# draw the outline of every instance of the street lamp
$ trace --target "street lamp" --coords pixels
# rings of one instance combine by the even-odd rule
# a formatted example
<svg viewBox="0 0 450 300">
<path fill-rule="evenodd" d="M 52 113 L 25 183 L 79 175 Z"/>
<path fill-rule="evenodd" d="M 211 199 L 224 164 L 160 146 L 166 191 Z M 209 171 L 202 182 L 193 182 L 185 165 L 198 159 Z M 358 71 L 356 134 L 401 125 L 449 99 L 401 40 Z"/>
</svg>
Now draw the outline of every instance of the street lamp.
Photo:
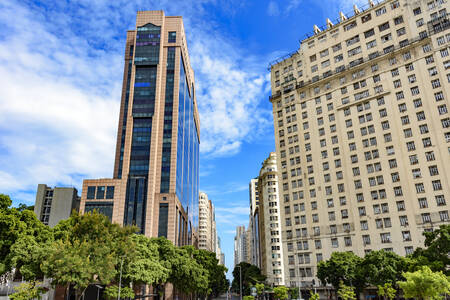
<svg viewBox="0 0 450 300">
<path fill-rule="evenodd" d="M 240 271 L 240 300 L 242 300 L 242 276 L 241 267 L 242 266 L 238 265 L 235 267 L 239 267 Z"/>
<path fill-rule="evenodd" d="M 122 274 L 123 260 L 125 256 L 124 254 L 121 258 L 121 262 L 120 273 L 119 280 L 118 295 L 117 300 L 120 300 L 121 284 Z"/>
<path fill-rule="evenodd" d="M 99 300 L 99 295 L 100 289 L 103 289 L 103 287 L 99 285 L 95 284 L 95 288 L 96 286 L 98 290 L 97 295 L 97 300 Z"/>
</svg>

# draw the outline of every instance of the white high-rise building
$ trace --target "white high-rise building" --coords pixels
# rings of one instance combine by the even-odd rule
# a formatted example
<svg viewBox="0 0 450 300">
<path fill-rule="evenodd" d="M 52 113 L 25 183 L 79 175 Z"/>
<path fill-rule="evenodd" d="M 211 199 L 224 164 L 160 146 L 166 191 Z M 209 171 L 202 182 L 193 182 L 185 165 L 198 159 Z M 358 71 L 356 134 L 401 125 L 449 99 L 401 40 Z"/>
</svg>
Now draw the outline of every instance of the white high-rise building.
<svg viewBox="0 0 450 300">
<path fill-rule="evenodd" d="M 279 188 L 278 183 L 277 160 L 275 152 L 271 152 L 269 156 L 263 163 L 259 174 L 257 188 L 258 186 L 259 204 L 259 239 L 260 243 L 261 269 L 262 273 L 267 276 L 267 283 L 274 285 L 285 285 L 285 278 L 283 260 L 283 250 L 281 230 L 280 206 L 278 194 Z"/>
</svg>

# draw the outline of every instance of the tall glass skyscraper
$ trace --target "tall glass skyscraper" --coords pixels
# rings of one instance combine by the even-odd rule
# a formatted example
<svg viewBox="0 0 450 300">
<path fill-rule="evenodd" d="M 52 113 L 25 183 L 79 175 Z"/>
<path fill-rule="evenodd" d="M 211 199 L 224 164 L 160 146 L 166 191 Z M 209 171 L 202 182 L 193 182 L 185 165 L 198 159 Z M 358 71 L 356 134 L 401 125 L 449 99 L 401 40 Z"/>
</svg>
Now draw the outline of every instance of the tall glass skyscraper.
<svg viewBox="0 0 450 300">
<path fill-rule="evenodd" d="M 193 244 L 196 240 L 194 228 L 198 223 L 199 147 L 200 126 L 195 93 L 194 73 L 190 65 L 182 17 L 165 16 L 163 11 L 141 11 L 137 13 L 136 28 L 127 32 L 123 83 L 121 104 L 117 138 L 114 174 L 112 179 L 90 179 L 84 181 L 80 210 L 86 212 L 95 209 L 109 216 L 114 222 L 126 225 L 136 225 L 142 233 L 148 236 L 165 236 L 177 245 Z"/>
</svg>

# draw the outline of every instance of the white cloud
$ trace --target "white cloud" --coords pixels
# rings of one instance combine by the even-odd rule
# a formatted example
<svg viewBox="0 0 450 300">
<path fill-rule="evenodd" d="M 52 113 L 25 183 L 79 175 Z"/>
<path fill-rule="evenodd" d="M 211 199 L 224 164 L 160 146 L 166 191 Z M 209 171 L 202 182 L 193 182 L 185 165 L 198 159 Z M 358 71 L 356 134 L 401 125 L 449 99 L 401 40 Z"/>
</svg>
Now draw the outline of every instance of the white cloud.
<svg viewBox="0 0 450 300">
<path fill-rule="evenodd" d="M 111 177 L 112 172 L 123 70 L 123 55 L 125 31 L 134 27 L 136 9 L 148 9 L 147 1 L 86 1 L 42 3 L 38 6 L 10 0 L 0 2 L 0 24 L 3 29 L 0 35 L 0 138 L 0 191 L 31 201 L 27 194 L 35 189 L 38 183 L 79 186 L 83 178 Z M 260 108 L 269 86 L 263 58 L 257 58 L 236 47 L 236 42 L 215 30 L 211 20 L 202 18 L 204 3 L 213 1 L 183 1 L 177 2 L 162 0 L 151 7 L 165 9 L 167 15 L 183 15 L 192 64 L 196 75 L 197 97 L 201 119 L 201 150 L 203 156 L 215 156 L 232 155 L 238 153 L 243 143 L 261 135 L 272 126 L 271 113 Z M 239 190 L 243 186 L 230 186 L 228 192 Z"/>
<path fill-rule="evenodd" d="M 278 5 L 277 2 L 273 1 L 270 1 L 267 10 L 267 14 L 270 16 L 278 16 L 280 14 L 280 10 Z"/>
<path fill-rule="evenodd" d="M 235 206 L 221 207 L 215 206 L 215 218 L 219 228 L 234 227 L 241 224 L 247 226 L 249 219 L 249 207 L 245 206 Z"/>
<path fill-rule="evenodd" d="M 286 14 L 290 13 L 293 10 L 297 9 L 300 5 L 302 1 L 303 0 L 290 0 L 286 7 L 285 12 L 286 10 Z"/>
</svg>

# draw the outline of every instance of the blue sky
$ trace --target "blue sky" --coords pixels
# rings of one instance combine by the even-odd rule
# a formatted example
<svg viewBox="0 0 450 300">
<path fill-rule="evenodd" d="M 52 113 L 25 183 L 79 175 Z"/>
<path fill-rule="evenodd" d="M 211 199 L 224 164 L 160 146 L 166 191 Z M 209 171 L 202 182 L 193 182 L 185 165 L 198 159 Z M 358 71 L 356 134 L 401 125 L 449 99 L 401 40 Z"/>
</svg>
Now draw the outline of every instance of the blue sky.
<svg viewBox="0 0 450 300">
<path fill-rule="evenodd" d="M 126 30 L 134 29 L 136 10 L 164 10 L 167 15 L 181 15 L 184 19 L 192 66 L 195 72 L 201 124 L 200 188 L 206 192 L 215 204 L 218 228 L 229 269 L 233 264 L 233 241 L 235 225 L 248 224 L 248 181 L 258 175 L 261 163 L 274 148 L 273 128 L 270 102 L 268 98 L 270 90 L 268 63 L 275 58 L 297 49 L 301 38 L 312 30 L 313 24 L 323 25 L 326 18 L 337 19 L 339 9 L 351 10 L 352 0 L 261 0 L 257 1 L 227 0 L 181 0 L 131 1 L 127 0 L 29 1 L 2 0 L 0 4 L 0 132 L 0 192 L 10 194 L 15 204 L 22 203 L 33 204 L 38 183 L 80 187 L 83 178 L 111 177 L 112 173 L 123 69 L 123 58 Z M 354 0 L 360 4 L 366 0 Z"/>
</svg>

